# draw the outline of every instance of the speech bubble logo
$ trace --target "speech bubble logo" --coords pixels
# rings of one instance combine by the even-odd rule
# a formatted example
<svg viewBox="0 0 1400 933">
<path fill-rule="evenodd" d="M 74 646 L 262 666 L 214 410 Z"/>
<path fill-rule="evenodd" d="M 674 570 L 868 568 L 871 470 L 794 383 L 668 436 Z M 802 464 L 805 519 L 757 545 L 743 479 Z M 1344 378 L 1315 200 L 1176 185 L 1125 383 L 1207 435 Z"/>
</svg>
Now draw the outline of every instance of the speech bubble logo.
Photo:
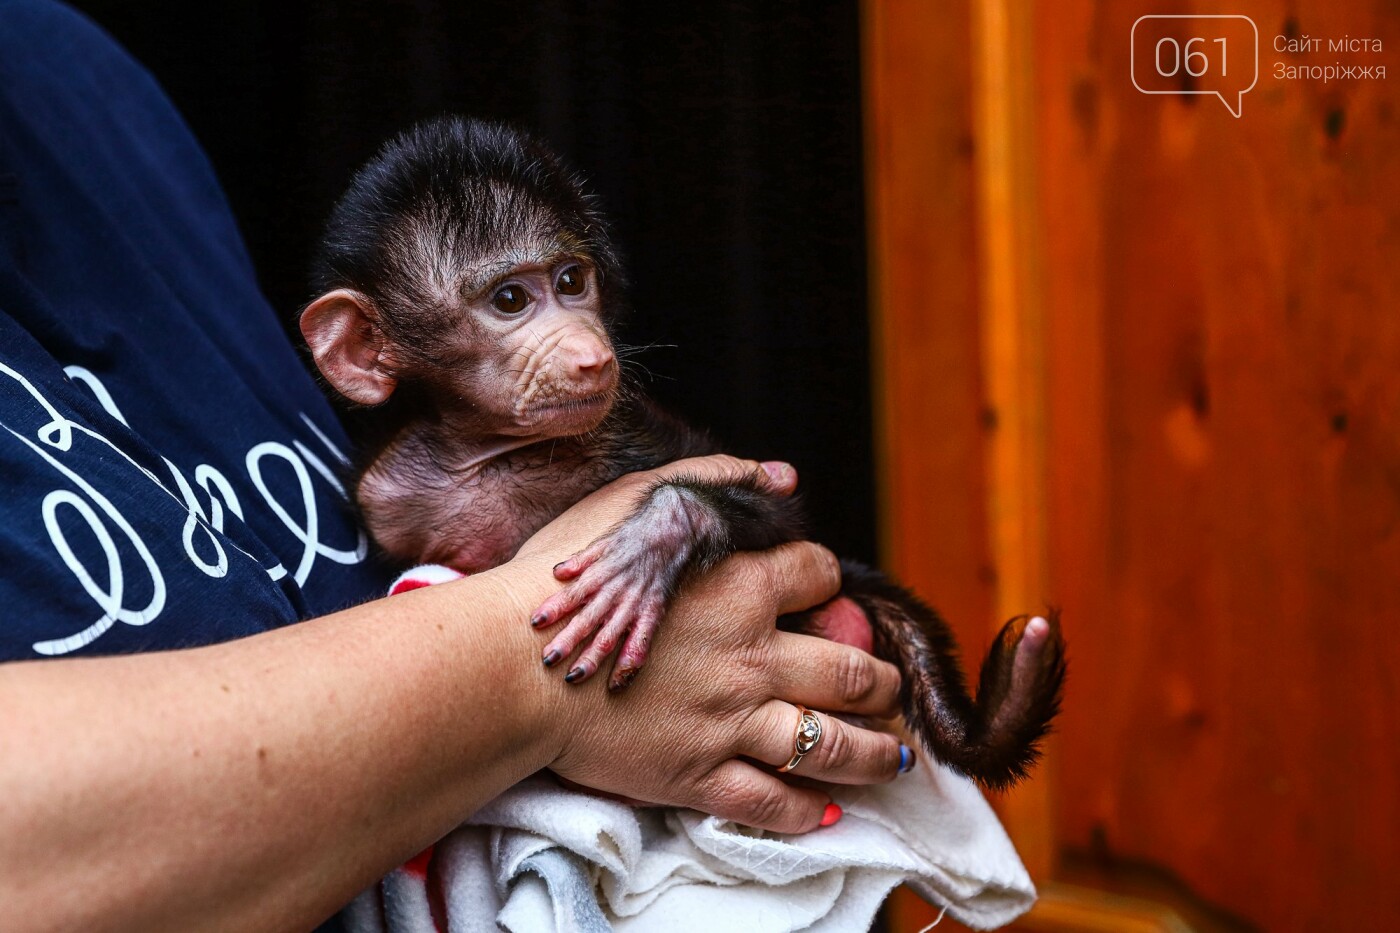
<svg viewBox="0 0 1400 933">
<path fill-rule="evenodd" d="M 1256 86 L 1258 78 L 1258 28 L 1250 17 L 1242 15 L 1207 15 L 1172 14 L 1140 16 L 1133 24 L 1131 34 L 1130 70 L 1134 86 L 1143 94 L 1216 95 L 1235 118 L 1241 117 L 1243 96 Z"/>
</svg>

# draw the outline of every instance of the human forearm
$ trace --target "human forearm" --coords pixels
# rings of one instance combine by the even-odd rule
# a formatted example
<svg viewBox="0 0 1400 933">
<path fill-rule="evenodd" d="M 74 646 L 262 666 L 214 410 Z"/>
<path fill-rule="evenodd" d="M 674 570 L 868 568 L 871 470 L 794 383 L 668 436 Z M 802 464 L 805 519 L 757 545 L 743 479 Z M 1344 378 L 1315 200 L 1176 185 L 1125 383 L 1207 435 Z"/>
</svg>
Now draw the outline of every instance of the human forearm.
<svg viewBox="0 0 1400 933">
<path fill-rule="evenodd" d="M 292 930 L 309 928 L 383 871 L 415 853 L 514 781 L 546 764 L 564 777 L 624 797 L 701 809 L 761 828 L 797 833 L 817 827 L 831 798 L 817 787 L 787 785 L 769 770 L 791 757 L 796 706 L 888 717 L 898 708 L 896 669 L 850 647 L 775 630 L 775 616 L 808 608 L 834 595 L 840 577 L 834 556 L 811 544 L 734 557 L 681 592 L 657 641 L 657 658 L 627 692 L 612 696 L 601 682 L 569 685 L 539 663 L 548 634 L 530 629 L 529 612 L 557 587 L 550 568 L 626 516 L 663 472 L 626 477 L 588 497 L 536 535 L 508 565 L 465 580 L 423 589 L 284 630 L 212 648 L 142 657 L 0 665 L 0 927 L 23 929 L 179 929 Z M 803 777 L 844 783 L 891 780 L 903 758 L 896 741 L 827 716 L 824 739 L 803 760 Z M 670 471 L 718 477 L 758 467 L 722 457 L 676 463 Z"/>
<path fill-rule="evenodd" d="M 527 616 L 522 603 L 545 592 L 547 569 L 520 562 L 482 576 L 393 598 L 264 635 L 205 649 L 130 657 L 7 665 L 0 670 L 5 755 L 0 760 L 0 896 L 4 914 L 22 927 L 141 929 L 166 928 L 307 929 L 388 868 L 430 843 L 503 788 L 548 763 L 552 753 L 538 719 L 551 685 L 533 660 L 532 636 L 524 625 L 505 624 Z"/>
</svg>

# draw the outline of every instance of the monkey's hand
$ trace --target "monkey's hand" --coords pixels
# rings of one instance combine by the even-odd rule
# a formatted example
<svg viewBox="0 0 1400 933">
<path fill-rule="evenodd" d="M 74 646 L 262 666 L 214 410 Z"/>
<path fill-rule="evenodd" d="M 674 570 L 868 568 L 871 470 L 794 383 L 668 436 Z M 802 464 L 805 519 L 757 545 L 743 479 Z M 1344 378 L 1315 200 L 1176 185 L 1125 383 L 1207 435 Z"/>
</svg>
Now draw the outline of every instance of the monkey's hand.
<svg viewBox="0 0 1400 933">
<path fill-rule="evenodd" d="M 530 620 L 537 628 L 573 618 L 545 650 L 544 663 L 550 667 L 569 657 L 592 635 L 593 639 L 567 673 L 566 680 L 574 684 L 591 676 L 614 649 L 621 648 L 608 686 L 614 691 L 625 688 L 644 664 L 653 634 L 675 593 L 687 575 L 712 567 L 737 550 L 761 550 L 800 538 L 800 522 L 791 494 L 796 484 L 796 473 L 788 464 L 769 462 L 720 480 L 694 475 L 677 475 L 653 484 L 639 507 L 610 532 L 554 567 L 554 576 L 567 585 L 539 607 Z"/>
<path fill-rule="evenodd" d="M 565 676 L 569 683 L 579 683 L 592 676 L 615 649 L 621 648 L 609 682 L 609 690 L 625 689 L 645 663 L 653 634 L 681 580 L 698 557 L 706 536 L 701 527 L 710 520 L 702 504 L 694 502 L 680 486 L 659 484 L 634 514 L 583 550 L 555 566 L 554 576 L 567 584 L 538 608 L 529 621 L 538 628 L 568 620 L 568 624 L 545 648 L 543 662 L 553 667 L 589 642 Z"/>
</svg>

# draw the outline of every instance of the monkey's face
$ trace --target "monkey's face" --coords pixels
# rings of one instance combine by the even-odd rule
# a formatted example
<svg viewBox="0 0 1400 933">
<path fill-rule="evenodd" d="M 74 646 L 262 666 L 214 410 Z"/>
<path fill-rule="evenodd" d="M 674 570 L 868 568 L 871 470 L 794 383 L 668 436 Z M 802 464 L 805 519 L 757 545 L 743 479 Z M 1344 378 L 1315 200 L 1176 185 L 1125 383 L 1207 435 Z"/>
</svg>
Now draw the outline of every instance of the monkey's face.
<svg viewBox="0 0 1400 933">
<path fill-rule="evenodd" d="M 412 384 L 462 439 L 501 436 L 541 440 L 583 434 L 599 426 L 618 396 L 619 369 L 602 314 L 602 295 L 596 270 L 588 258 L 556 248 L 514 265 L 498 253 L 466 268 L 459 287 L 402 289 L 377 300 L 353 289 L 336 289 L 315 300 L 301 315 L 301 328 L 317 364 L 329 382 L 350 401 L 364 405 L 382 405 L 400 384 Z"/>
<path fill-rule="evenodd" d="M 448 377 L 450 384 L 438 403 L 446 411 L 453 395 L 463 403 L 462 416 L 495 433 L 519 437 L 552 438 L 582 434 L 597 427 L 613 405 L 618 392 L 619 368 L 601 313 L 600 286 L 593 266 L 583 258 L 570 256 L 516 265 L 468 297 L 469 313 L 464 320 L 463 349 L 472 348 Z"/>
</svg>

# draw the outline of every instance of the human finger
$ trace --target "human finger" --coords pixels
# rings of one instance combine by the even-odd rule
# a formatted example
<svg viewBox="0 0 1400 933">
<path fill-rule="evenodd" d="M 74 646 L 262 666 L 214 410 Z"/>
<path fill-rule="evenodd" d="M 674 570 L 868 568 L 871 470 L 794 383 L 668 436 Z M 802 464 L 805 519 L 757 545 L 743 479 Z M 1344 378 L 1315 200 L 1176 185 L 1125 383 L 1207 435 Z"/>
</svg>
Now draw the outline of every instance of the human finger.
<svg viewBox="0 0 1400 933">
<path fill-rule="evenodd" d="M 820 737 L 789 771 L 801 777 L 841 784 L 868 784 L 890 782 L 903 770 L 911 768 L 916 759 L 913 751 L 891 735 L 862 728 L 818 711 L 811 711 L 820 726 Z M 803 720 L 802 710 L 784 701 L 772 701 L 756 712 L 745 735 L 748 744 L 742 749 L 745 755 L 778 768 L 788 764 L 795 756 L 798 726 Z"/>
<path fill-rule="evenodd" d="M 713 577 L 716 585 L 724 589 L 764 594 L 772 601 L 771 610 L 776 616 L 805 610 L 829 600 L 840 588 L 840 567 L 835 555 L 822 546 L 809 542 L 790 542 L 764 551 L 739 553 L 730 558 Z"/>
<path fill-rule="evenodd" d="M 694 799 L 681 804 L 748 826 L 784 833 L 804 833 L 835 821 L 841 813 L 825 792 L 818 789 L 790 784 L 745 762 L 730 760 L 716 767 L 698 786 Z"/>
<path fill-rule="evenodd" d="M 823 709 L 889 718 L 900 712 L 901 675 L 895 666 L 854 647 L 807 635 L 779 632 L 770 646 L 774 658 L 777 682 L 774 688 L 774 696 L 815 709 Z"/>
<path fill-rule="evenodd" d="M 732 483 L 752 480 L 768 491 L 786 496 L 795 490 L 797 483 L 797 473 L 792 465 L 782 461 L 756 461 L 720 454 L 676 461 L 650 471 L 649 475 L 659 480 L 670 480 L 685 478 L 714 483 Z"/>
</svg>

